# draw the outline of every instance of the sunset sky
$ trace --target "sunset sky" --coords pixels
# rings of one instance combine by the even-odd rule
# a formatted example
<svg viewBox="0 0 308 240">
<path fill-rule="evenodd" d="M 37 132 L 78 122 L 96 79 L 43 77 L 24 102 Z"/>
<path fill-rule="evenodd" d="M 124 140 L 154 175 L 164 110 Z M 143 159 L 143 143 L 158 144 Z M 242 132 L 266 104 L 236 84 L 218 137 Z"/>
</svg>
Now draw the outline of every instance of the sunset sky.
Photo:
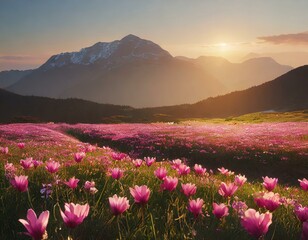
<svg viewBox="0 0 308 240">
<path fill-rule="evenodd" d="M 214 1 L 198 0 L 157 0 L 153 1 L 137 0 L 122 0 L 118 1 L 110 0 L 52 0 L 48 1 L 36 0 L 19 1 L 15 0 L 1 0 L 0 5 L 0 70 L 13 69 L 25 69 L 38 67 L 52 55 L 62 52 L 76 51 L 100 41 L 112 41 L 121 38 L 130 33 L 157 43 L 175 56 L 197 57 L 201 55 L 211 55 L 222 56 L 232 61 L 239 61 L 248 53 L 308 52 L 308 0 L 270 0 L 249 1 L 245 0 L 218 0 Z"/>
</svg>

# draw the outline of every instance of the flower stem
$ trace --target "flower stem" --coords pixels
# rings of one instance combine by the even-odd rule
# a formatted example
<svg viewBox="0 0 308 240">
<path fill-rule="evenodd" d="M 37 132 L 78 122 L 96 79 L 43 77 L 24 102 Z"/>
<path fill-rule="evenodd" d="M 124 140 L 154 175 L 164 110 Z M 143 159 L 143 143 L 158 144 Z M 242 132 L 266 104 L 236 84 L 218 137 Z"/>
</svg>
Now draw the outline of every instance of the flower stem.
<svg viewBox="0 0 308 240">
<path fill-rule="evenodd" d="M 119 240 L 122 240 L 121 232 L 120 225 L 120 216 L 118 216 L 117 219 L 117 223 L 119 235 Z"/>
</svg>

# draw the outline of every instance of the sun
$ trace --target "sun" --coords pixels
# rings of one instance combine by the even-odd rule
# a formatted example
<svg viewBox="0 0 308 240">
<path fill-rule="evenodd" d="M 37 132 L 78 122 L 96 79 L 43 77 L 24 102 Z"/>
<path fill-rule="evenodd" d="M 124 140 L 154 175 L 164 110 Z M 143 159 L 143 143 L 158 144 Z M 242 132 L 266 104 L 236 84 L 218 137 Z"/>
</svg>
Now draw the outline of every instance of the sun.
<svg viewBox="0 0 308 240">
<path fill-rule="evenodd" d="M 220 46 L 218 47 L 224 48 L 228 46 L 228 44 L 224 42 L 222 42 L 216 45 Z"/>
</svg>

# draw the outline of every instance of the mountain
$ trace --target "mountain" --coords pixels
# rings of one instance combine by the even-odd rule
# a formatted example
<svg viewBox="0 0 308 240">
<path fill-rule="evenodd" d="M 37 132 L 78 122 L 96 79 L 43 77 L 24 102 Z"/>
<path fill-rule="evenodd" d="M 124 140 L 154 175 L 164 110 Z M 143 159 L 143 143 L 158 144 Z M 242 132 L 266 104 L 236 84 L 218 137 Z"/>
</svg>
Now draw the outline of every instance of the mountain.
<svg viewBox="0 0 308 240">
<path fill-rule="evenodd" d="M 0 89 L 0 109 L 3 114 L 0 114 L 0 122 L 4 123 L 17 122 L 51 122 L 49 121 L 72 123 L 84 122 L 99 123 L 104 122 L 105 117 L 114 116 L 118 116 L 132 109 L 126 106 L 119 106 L 103 104 L 99 104 L 78 99 L 67 99 L 63 100 L 59 99 L 52 99 L 44 97 L 24 96 L 12 93 L 2 89 Z"/>
<path fill-rule="evenodd" d="M 9 71 L 4 71 L 0 72 L 0 88 L 6 88 L 15 83 L 19 81 L 20 79 L 29 74 L 33 71 L 31 70 L 11 70 Z"/>
<path fill-rule="evenodd" d="M 217 79 L 207 72 L 201 67 L 193 63 L 174 58 L 166 51 L 156 44 L 133 35 L 129 35 L 119 40 L 107 43 L 97 43 L 90 47 L 82 49 L 78 52 L 64 53 L 53 56 L 45 63 L 40 67 L 6 89 L 18 94 L 27 95 L 43 96 L 55 98 L 79 98 L 100 103 L 109 103 L 121 105 L 130 105 L 136 107 L 148 107 L 181 104 L 182 103 L 192 103 L 210 96 L 214 96 L 227 90 Z"/>
<path fill-rule="evenodd" d="M 207 99 L 194 104 L 190 104 L 158 108 L 136 109 L 134 112 L 136 118 L 145 119 L 151 119 L 156 115 L 166 116 L 169 120 L 181 118 L 223 117 L 236 116 L 249 113 L 264 111 L 291 111 L 308 109 L 308 96 L 307 92 L 308 86 L 308 64 L 290 71 L 287 73 L 273 80 L 257 86 L 241 91 L 233 92 L 225 95 Z"/>
<path fill-rule="evenodd" d="M 285 65 L 281 65 L 271 58 L 267 57 L 263 57 L 253 58 L 247 60 L 241 63 L 232 63 L 225 59 L 221 57 L 206 56 L 202 56 L 196 59 L 192 59 L 191 61 L 203 67 L 203 69 L 209 73 L 214 76 L 223 84 L 227 87 L 228 91 L 242 90 L 253 86 L 258 85 L 271 80 L 291 70 L 293 68 Z"/>
<path fill-rule="evenodd" d="M 307 93 L 308 85 L 308 65 L 306 65 L 295 69 L 269 82 L 242 91 L 238 91 L 212 98 L 212 97 L 194 104 L 190 104 L 162 107 L 135 109 L 130 107 L 101 104 L 78 99 L 52 99 L 44 97 L 22 96 L 0 89 L 0 111 L 5 114 L 0 114 L 0 122 L 42 121 L 47 122 L 51 121 L 72 123 L 83 122 L 91 123 L 112 122 L 142 122 L 165 121 L 173 121 L 182 118 L 223 117 L 227 117 L 262 111 L 292 111 L 308 109 L 308 97 Z"/>
<path fill-rule="evenodd" d="M 270 53 L 261 53 L 263 54 L 251 53 L 247 54 L 242 60 L 243 61 L 253 58 L 262 57 L 270 57 L 281 64 L 288 65 L 293 67 L 297 67 L 308 64 L 308 52 L 274 52 Z"/>
</svg>

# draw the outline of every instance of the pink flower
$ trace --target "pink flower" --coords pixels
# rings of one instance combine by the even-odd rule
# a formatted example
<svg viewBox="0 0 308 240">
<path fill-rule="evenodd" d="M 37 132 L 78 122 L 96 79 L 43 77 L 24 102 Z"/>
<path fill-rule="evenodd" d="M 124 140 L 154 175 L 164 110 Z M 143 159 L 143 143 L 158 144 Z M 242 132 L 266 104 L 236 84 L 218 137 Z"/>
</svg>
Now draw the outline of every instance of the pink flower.
<svg viewBox="0 0 308 240">
<path fill-rule="evenodd" d="M 64 213 L 60 209 L 60 213 L 64 222 L 66 226 L 70 228 L 74 228 L 82 223 L 87 216 L 88 216 L 89 210 L 89 205 L 87 204 L 83 205 L 71 203 L 65 203 L 65 207 L 64 205 L 65 210 Z"/>
<path fill-rule="evenodd" d="M 188 197 L 189 197 L 195 194 L 196 192 L 197 187 L 196 186 L 195 184 L 188 183 L 186 184 L 181 184 L 182 188 L 182 192 Z"/>
<path fill-rule="evenodd" d="M 8 154 L 9 150 L 8 147 L 0 147 L 0 152 L 4 154 Z"/>
<path fill-rule="evenodd" d="M 213 211 L 212 211 L 215 216 L 219 219 L 221 218 L 229 215 L 229 211 L 228 207 L 224 204 L 222 203 L 218 205 L 217 203 L 213 203 Z"/>
<path fill-rule="evenodd" d="M 207 169 L 202 167 L 201 165 L 196 164 L 194 165 L 194 169 L 196 173 L 196 174 L 200 175 L 204 175 L 205 174 Z"/>
<path fill-rule="evenodd" d="M 14 177 L 15 175 L 17 170 L 16 169 L 14 165 L 12 164 L 14 163 L 6 163 L 5 166 L 5 175 L 7 179 L 15 178 Z"/>
<path fill-rule="evenodd" d="M 161 185 L 161 189 L 164 190 L 173 191 L 176 187 L 178 183 L 178 179 L 176 177 L 172 177 L 168 176 L 164 178 L 164 182 Z"/>
<path fill-rule="evenodd" d="M 306 191 L 308 191 L 308 180 L 305 178 L 301 179 L 303 180 L 298 179 L 298 180 L 300 183 L 301 188 Z"/>
<path fill-rule="evenodd" d="M 37 240 L 46 239 L 47 235 L 46 229 L 49 219 L 49 211 L 43 211 L 40 215 L 38 219 L 37 216 L 33 209 L 28 209 L 27 214 L 27 220 L 23 219 L 19 219 L 19 223 L 20 221 L 24 226 L 28 232 L 26 233 L 25 234 L 31 237 L 35 240 Z"/>
<path fill-rule="evenodd" d="M 247 209 L 241 219 L 241 224 L 249 234 L 257 238 L 267 233 L 269 226 L 272 222 L 272 213 L 268 212 L 264 214 L 260 214 L 260 213 L 253 209 Z"/>
<path fill-rule="evenodd" d="M 118 160 L 119 161 L 123 159 L 127 156 L 125 153 L 119 153 L 113 152 L 112 151 L 111 156 L 114 160 Z"/>
<path fill-rule="evenodd" d="M 51 160 L 53 161 L 50 161 L 46 162 L 46 169 L 51 173 L 55 173 L 59 170 L 60 164 L 61 163 Z"/>
<path fill-rule="evenodd" d="M 90 181 L 86 181 L 84 185 L 85 190 L 89 191 L 89 193 L 93 195 L 98 192 L 97 188 L 95 187 L 95 183 L 94 181 L 88 182 Z"/>
<path fill-rule="evenodd" d="M 111 210 L 114 215 L 119 215 L 126 211 L 129 207 L 130 207 L 129 202 L 126 197 L 119 197 L 115 194 L 113 197 L 109 197 L 109 202 Z"/>
<path fill-rule="evenodd" d="M 179 175 L 188 175 L 190 172 L 190 167 L 184 164 L 180 164 L 177 169 Z"/>
<path fill-rule="evenodd" d="M 302 205 L 297 205 L 294 210 L 295 213 L 298 218 L 301 222 L 305 222 L 308 221 L 308 207 L 302 207 Z"/>
<path fill-rule="evenodd" d="M 260 207 L 263 207 L 272 212 L 273 211 L 277 209 L 281 204 L 280 199 L 280 197 L 278 193 L 268 192 L 264 193 L 258 193 L 256 197 L 254 199 L 255 203 Z"/>
<path fill-rule="evenodd" d="M 130 190 L 131 195 L 133 196 L 136 203 L 142 204 L 146 204 L 148 202 L 150 194 L 150 190 L 149 189 L 146 185 L 138 186 L 136 184 L 134 188 L 129 188 Z"/>
<path fill-rule="evenodd" d="M 23 160 L 20 160 L 20 163 L 24 170 L 25 168 L 25 170 L 29 169 L 34 166 L 33 163 L 33 159 L 31 158 L 26 158 L 25 160 L 21 159 Z"/>
<path fill-rule="evenodd" d="M 64 182 L 64 184 L 71 188 L 72 189 L 73 189 L 77 188 L 78 182 L 81 180 L 74 178 L 76 177 L 73 177 L 69 179 L 69 181 Z"/>
<path fill-rule="evenodd" d="M 87 145 L 84 150 L 86 152 L 94 152 L 96 150 L 96 146 L 91 145 Z"/>
<path fill-rule="evenodd" d="M 302 231 L 301 240 L 308 240 L 308 221 L 304 222 L 303 221 Z"/>
<path fill-rule="evenodd" d="M 225 184 L 227 183 L 222 182 L 218 191 L 219 194 L 224 197 L 231 197 L 235 192 L 238 188 L 238 186 L 237 186 L 233 183 Z"/>
<path fill-rule="evenodd" d="M 95 194 L 99 191 L 98 190 L 96 187 L 91 187 L 89 190 L 90 194 L 94 195 Z"/>
<path fill-rule="evenodd" d="M 268 191 L 272 191 L 275 187 L 278 181 L 278 178 L 269 178 L 267 175 L 266 177 L 262 177 L 264 182 L 263 181 L 263 185 Z"/>
<path fill-rule="evenodd" d="M 171 166 L 172 164 L 172 169 L 178 169 L 178 167 L 182 164 L 182 160 L 178 159 L 174 159 L 176 160 L 173 160 Z"/>
<path fill-rule="evenodd" d="M 236 175 L 235 177 L 235 181 L 234 181 L 237 186 L 241 187 L 247 180 L 247 179 L 244 174 L 243 176 L 239 174 L 240 175 Z"/>
<path fill-rule="evenodd" d="M 95 187 L 95 182 L 93 181 L 89 182 L 91 181 L 86 181 L 84 185 L 84 188 L 87 190 L 91 190 L 89 189 Z"/>
<path fill-rule="evenodd" d="M 114 168 L 110 170 L 112 178 L 119 180 L 122 176 L 123 177 L 124 170 L 122 170 L 118 168 Z"/>
<path fill-rule="evenodd" d="M 195 200 L 189 200 L 188 209 L 194 216 L 196 218 L 200 215 L 202 215 L 202 208 L 204 203 L 203 199 L 198 198 Z"/>
<path fill-rule="evenodd" d="M 74 156 L 75 162 L 79 163 L 79 162 L 83 161 L 82 160 L 86 155 L 86 153 L 84 152 L 77 152 L 79 153 L 75 153 Z"/>
<path fill-rule="evenodd" d="M 167 176 L 167 172 L 166 168 L 162 167 L 157 168 L 154 172 L 154 174 L 158 179 L 162 180 Z"/>
<path fill-rule="evenodd" d="M 281 197 L 280 199 L 280 203 L 284 205 L 285 207 L 292 206 L 294 207 L 296 203 L 296 200 L 292 198 Z"/>
<path fill-rule="evenodd" d="M 218 171 L 222 174 L 228 176 L 230 176 L 234 174 L 234 172 L 229 171 L 229 170 L 224 168 L 223 166 L 222 168 L 218 168 Z"/>
<path fill-rule="evenodd" d="M 43 164 L 43 162 L 38 160 L 32 160 L 33 166 L 36 168 L 41 165 Z"/>
<path fill-rule="evenodd" d="M 23 149 L 25 147 L 25 143 L 18 143 L 17 145 L 19 149 Z"/>
<path fill-rule="evenodd" d="M 19 175 L 21 176 L 16 176 L 12 179 L 10 181 L 11 185 L 16 189 L 21 192 L 24 192 L 28 190 L 28 176 Z"/>
<path fill-rule="evenodd" d="M 152 165 L 156 160 L 156 158 L 145 157 L 144 159 L 146 164 L 148 167 Z"/>
<path fill-rule="evenodd" d="M 135 159 L 137 160 L 132 160 L 132 161 L 136 168 L 140 167 L 142 165 L 143 161 L 142 159 Z"/>
</svg>

